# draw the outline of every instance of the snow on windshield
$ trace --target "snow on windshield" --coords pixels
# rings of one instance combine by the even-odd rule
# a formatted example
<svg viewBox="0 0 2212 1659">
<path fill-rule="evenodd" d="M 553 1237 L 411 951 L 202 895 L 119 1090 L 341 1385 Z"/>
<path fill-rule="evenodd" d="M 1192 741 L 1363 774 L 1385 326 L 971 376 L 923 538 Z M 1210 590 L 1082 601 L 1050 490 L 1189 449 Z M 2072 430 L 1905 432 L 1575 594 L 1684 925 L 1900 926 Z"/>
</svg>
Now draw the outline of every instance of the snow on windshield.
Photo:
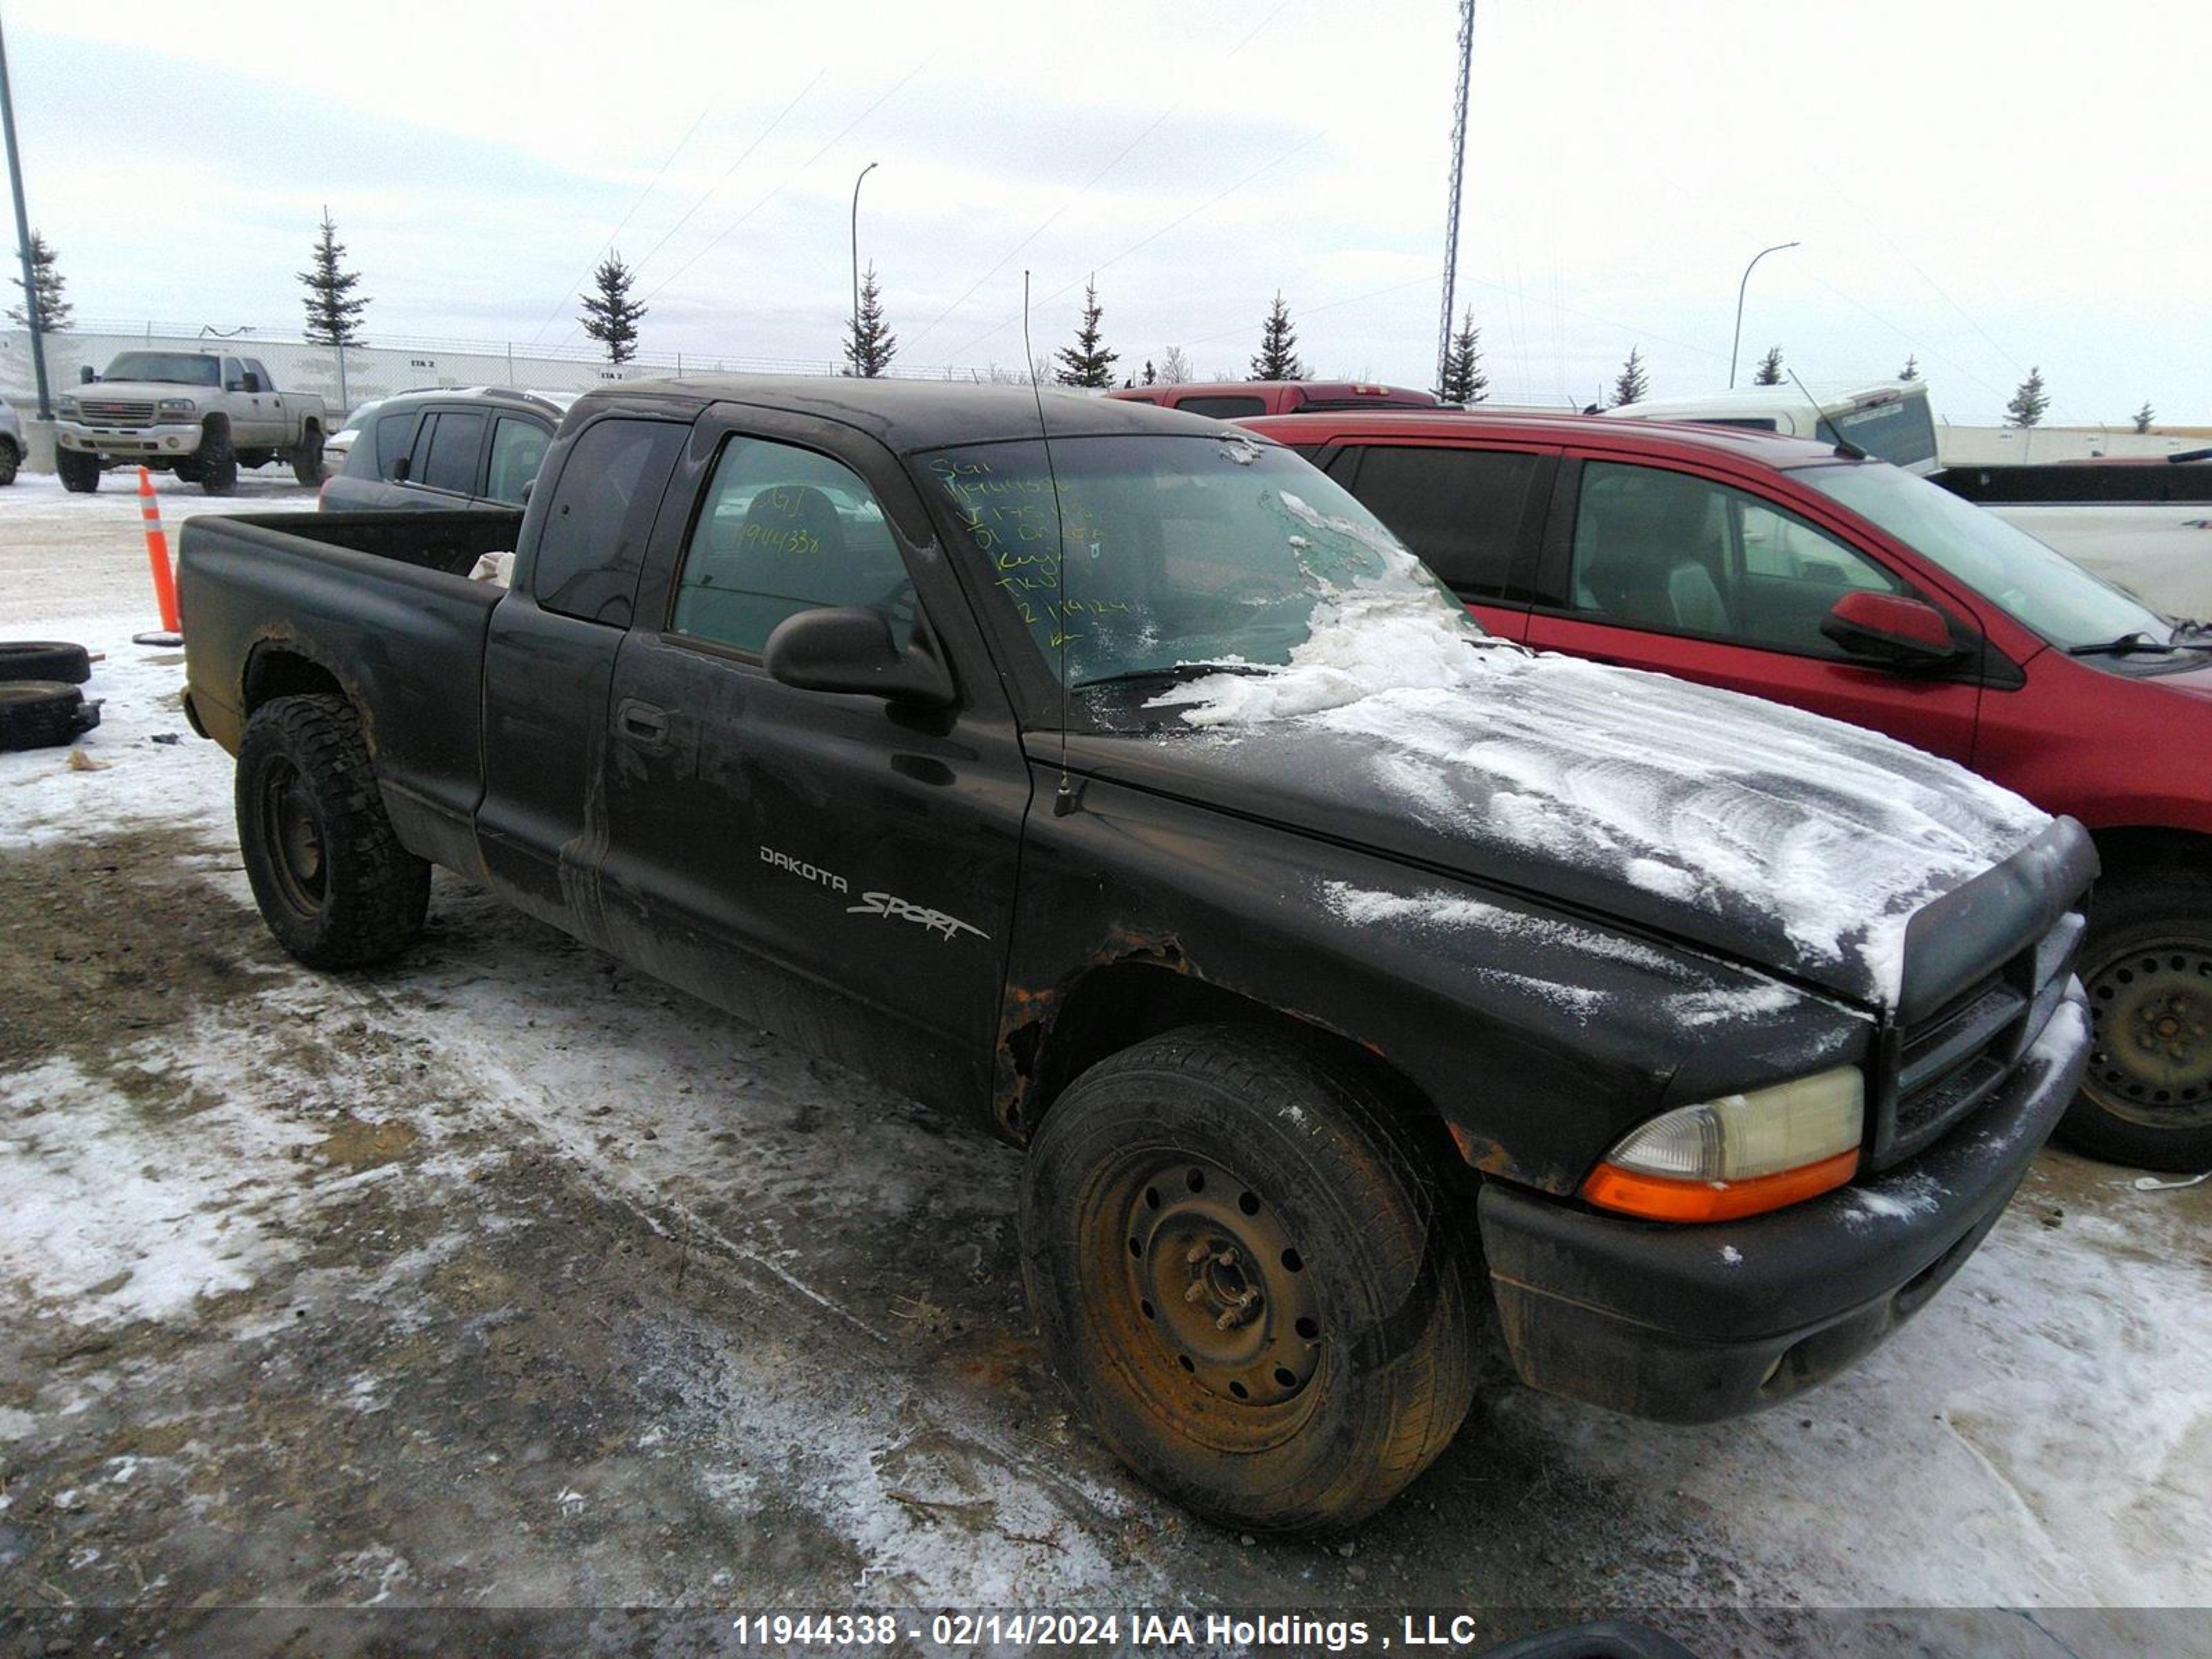
<svg viewBox="0 0 2212 1659">
<path fill-rule="evenodd" d="M 1459 629 L 1449 617 L 1410 601 L 1404 592 L 1351 589 L 1316 609 L 1310 635 L 1272 672 L 1208 676 L 1154 698 L 1188 724 L 1236 739 L 1264 731 L 1321 730 L 1359 740 L 1368 783 L 1428 827 L 1618 873 L 1630 885 L 1717 915 L 1728 902 L 1751 903 L 1774 916 L 1793 945 L 1815 963 L 1863 961 L 1875 995 L 1893 1004 L 1902 979 L 1905 927 L 1921 903 L 2014 853 L 2050 822 L 2029 803 L 1951 763 L 1814 714 L 1660 676 L 1531 652 Z"/>
</svg>

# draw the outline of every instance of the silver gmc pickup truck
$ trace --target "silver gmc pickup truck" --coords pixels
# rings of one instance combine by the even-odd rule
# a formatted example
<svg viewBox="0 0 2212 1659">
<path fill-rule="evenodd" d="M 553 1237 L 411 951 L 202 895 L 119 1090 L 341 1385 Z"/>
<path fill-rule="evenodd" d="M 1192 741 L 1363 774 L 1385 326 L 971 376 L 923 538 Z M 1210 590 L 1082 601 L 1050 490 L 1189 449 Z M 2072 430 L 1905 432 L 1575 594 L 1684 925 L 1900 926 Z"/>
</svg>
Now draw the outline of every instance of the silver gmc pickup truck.
<svg viewBox="0 0 2212 1659">
<path fill-rule="evenodd" d="M 80 389 L 56 399 L 57 465 L 65 489 L 82 494 L 96 490 L 105 465 L 123 461 L 171 471 L 214 496 L 232 494 L 240 468 L 289 460 L 301 484 L 318 484 L 323 477 L 323 447 L 330 420 L 320 397 L 279 391 L 258 358 L 185 350 L 140 349 L 120 353 L 100 376 L 87 375 Z"/>
</svg>

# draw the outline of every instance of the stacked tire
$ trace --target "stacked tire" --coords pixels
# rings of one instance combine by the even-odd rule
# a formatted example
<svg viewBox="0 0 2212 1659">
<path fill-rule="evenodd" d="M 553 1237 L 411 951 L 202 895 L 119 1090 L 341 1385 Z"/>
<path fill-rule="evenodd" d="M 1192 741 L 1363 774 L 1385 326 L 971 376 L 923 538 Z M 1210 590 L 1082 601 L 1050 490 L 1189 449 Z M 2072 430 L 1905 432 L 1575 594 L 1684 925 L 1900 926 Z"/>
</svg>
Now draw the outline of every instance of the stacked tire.
<svg viewBox="0 0 2212 1659">
<path fill-rule="evenodd" d="M 80 688 L 90 676 L 89 653 L 81 645 L 49 641 L 0 641 L 0 751 L 67 745 L 100 722 L 100 703 L 85 699 Z"/>
</svg>

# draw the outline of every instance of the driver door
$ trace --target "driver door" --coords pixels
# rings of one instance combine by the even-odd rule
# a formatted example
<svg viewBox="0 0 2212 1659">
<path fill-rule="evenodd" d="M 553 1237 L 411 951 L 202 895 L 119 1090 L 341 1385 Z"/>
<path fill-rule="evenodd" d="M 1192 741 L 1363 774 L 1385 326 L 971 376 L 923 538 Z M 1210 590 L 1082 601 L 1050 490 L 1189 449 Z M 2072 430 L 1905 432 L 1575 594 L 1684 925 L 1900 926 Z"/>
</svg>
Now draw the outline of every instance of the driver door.
<svg viewBox="0 0 2212 1659">
<path fill-rule="evenodd" d="M 855 456 L 849 428 L 825 442 L 827 423 L 747 410 L 741 425 L 702 424 L 693 447 L 698 505 L 658 599 L 647 599 L 618 655 L 609 708 L 608 842 L 602 881 L 611 921 L 639 935 L 624 952 L 725 1007 L 925 1099 L 972 1108 L 986 1101 L 1030 781 L 1011 712 L 995 678 L 957 670 L 988 659 L 913 489 L 888 453 Z M 767 638 L 785 618 L 815 607 L 863 607 L 884 615 L 902 644 L 925 629 L 956 670 L 961 702 L 943 710 L 795 689 L 772 679 L 761 662 Z"/>
<path fill-rule="evenodd" d="M 1979 628 L 1938 599 L 1917 590 L 1873 556 L 1758 494 L 1692 471 L 1589 459 L 1564 472 L 1547 529 L 1542 578 L 1547 602 L 1533 613 L 1525 641 L 1530 646 L 1660 672 L 1780 702 L 1882 732 L 1967 765 L 1972 760 L 1982 687 L 1971 674 L 1900 670 L 1854 658 L 1819 630 L 1835 600 L 1854 589 L 1908 594 L 1931 603 L 1952 620 L 1954 635 L 1979 641 Z"/>
</svg>

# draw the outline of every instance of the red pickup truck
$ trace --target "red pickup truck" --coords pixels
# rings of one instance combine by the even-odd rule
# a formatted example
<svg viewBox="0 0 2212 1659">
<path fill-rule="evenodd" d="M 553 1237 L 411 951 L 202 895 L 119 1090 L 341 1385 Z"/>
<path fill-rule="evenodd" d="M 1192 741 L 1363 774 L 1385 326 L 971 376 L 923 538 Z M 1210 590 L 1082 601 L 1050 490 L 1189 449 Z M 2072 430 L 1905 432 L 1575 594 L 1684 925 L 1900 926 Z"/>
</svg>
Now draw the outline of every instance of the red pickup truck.
<svg viewBox="0 0 2212 1659">
<path fill-rule="evenodd" d="M 2212 628 L 2166 617 L 2094 577 L 1995 515 L 1855 450 L 1744 430 L 1549 416 L 1342 412 L 1254 419 L 1244 424 L 1301 452 L 1395 530 L 1495 633 L 1523 643 L 1759 695 L 1883 732 L 1959 762 L 2092 830 L 2104 864 L 2081 963 L 2096 1035 L 2088 1078 L 2059 1133 L 2088 1152 L 2155 1169 L 2212 1166 Z"/>
</svg>

